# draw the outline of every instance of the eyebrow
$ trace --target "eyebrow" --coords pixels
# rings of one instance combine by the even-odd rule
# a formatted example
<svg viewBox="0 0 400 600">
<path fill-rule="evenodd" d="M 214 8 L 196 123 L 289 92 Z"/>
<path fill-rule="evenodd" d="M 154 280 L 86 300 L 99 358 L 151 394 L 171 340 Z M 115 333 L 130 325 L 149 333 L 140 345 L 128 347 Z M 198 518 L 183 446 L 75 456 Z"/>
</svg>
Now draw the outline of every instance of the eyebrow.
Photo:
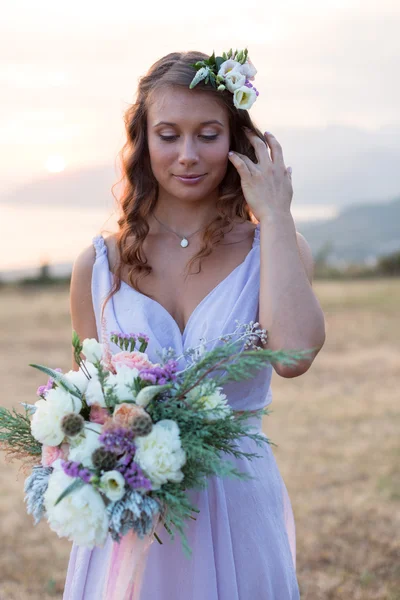
<svg viewBox="0 0 400 600">
<path fill-rule="evenodd" d="M 216 120 L 210 120 L 200 123 L 201 125 L 218 124 L 224 127 L 222 123 L 220 121 Z M 158 126 L 163 124 L 164 125 L 176 126 L 177 124 L 172 122 L 160 121 L 153 126 L 154 128 Z"/>
</svg>

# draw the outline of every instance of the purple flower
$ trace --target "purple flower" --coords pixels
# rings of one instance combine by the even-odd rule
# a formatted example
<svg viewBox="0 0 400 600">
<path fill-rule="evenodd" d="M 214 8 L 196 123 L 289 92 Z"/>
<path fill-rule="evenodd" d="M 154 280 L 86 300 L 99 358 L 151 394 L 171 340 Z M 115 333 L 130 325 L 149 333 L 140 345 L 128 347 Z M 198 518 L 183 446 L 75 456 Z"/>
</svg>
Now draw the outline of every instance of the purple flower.
<svg viewBox="0 0 400 600">
<path fill-rule="evenodd" d="M 92 477 L 92 476 L 91 472 L 87 469 L 85 468 L 83 468 L 79 470 L 78 475 L 85 483 L 89 483 Z"/>
<path fill-rule="evenodd" d="M 154 385 L 158 384 L 161 385 L 165 384 L 169 381 L 175 381 L 177 377 L 176 372 L 178 364 L 175 360 L 171 359 L 164 365 L 162 366 L 156 366 L 146 369 L 141 370 L 140 375 L 141 378 L 146 381 L 150 381 Z"/>
<path fill-rule="evenodd" d="M 122 454 L 126 452 L 134 454 L 136 447 L 134 443 L 134 435 L 132 431 L 121 427 L 117 427 L 103 432 L 99 437 L 99 441 L 105 446 L 107 450 L 114 452 L 118 454 Z"/>
<path fill-rule="evenodd" d="M 51 376 L 48 380 L 47 384 L 43 386 L 39 386 L 36 393 L 39 396 L 43 395 L 47 391 L 52 389 L 55 382 L 55 381 Z M 56 368 L 53 370 L 62 373 L 62 369 L 60 368 Z"/>
<path fill-rule="evenodd" d="M 134 489 L 141 488 L 147 490 L 152 489 L 151 481 L 145 476 L 142 470 L 138 464 L 133 460 L 133 456 L 128 454 L 120 461 L 120 464 L 115 468 L 123 475 L 126 482 L 130 487 Z"/>
<path fill-rule="evenodd" d="M 90 483 L 92 476 L 92 474 L 90 470 L 81 466 L 81 463 L 73 461 L 61 461 L 61 465 L 64 471 L 64 473 L 73 478 L 80 478 L 86 483 Z"/>
<path fill-rule="evenodd" d="M 147 345 L 149 341 L 149 337 L 146 334 L 142 333 L 138 333 L 140 334 L 137 334 L 137 338 L 141 340 L 141 341 L 143 340 Z"/>
<path fill-rule="evenodd" d="M 149 381 L 152 385 L 155 385 L 157 383 L 157 379 L 155 375 L 152 373 L 148 371 L 142 371 L 140 374 L 140 378 L 145 381 Z"/>
</svg>

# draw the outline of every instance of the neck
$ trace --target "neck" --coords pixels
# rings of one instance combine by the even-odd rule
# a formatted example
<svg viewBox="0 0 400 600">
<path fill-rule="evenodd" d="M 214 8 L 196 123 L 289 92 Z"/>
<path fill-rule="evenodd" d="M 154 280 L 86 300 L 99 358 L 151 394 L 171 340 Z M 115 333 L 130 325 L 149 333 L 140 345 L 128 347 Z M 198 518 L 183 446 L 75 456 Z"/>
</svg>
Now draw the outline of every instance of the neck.
<svg viewBox="0 0 400 600">
<path fill-rule="evenodd" d="M 216 198 L 212 197 L 206 201 L 183 201 L 179 199 L 171 197 L 167 198 L 159 196 L 154 212 L 157 218 L 165 225 L 176 232 L 183 235 L 188 235 L 208 225 L 218 214 L 216 210 Z M 159 230 L 161 226 L 154 218 L 152 225 Z"/>
</svg>

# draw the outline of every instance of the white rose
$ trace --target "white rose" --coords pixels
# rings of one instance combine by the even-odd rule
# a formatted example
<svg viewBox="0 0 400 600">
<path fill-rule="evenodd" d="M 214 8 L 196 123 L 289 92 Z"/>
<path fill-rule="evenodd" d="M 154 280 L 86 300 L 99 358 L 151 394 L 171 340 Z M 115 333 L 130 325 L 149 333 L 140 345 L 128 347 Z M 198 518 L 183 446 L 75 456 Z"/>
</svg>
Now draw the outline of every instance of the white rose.
<svg viewBox="0 0 400 600">
<path fill-rule="evenodd" d="M 31 433 L 40 443 L 52 446 L 57 446 L 62 442 L 65 436 L 61 428 L 61 422 L 63 417 L 68 413 L 74 412 L 79 413 L 82 407 L 82 403 L 80 399 L 72 395 L 59 386 L 48 391 L 46 396 L 46 400 L 42 399 L 38 400 L 35 404 L 36 409 L 33 415 L 31 423 Z"/>
<path fill-rule="evenodd" d="M 78 388 L 82 394 L 85 393 L 90 380 L 88 378 L 83 370 L 79 369 L 80 370 L 71 370 L 64 374 L 64 377 Z M 89 375 L 97 374 L 97 370 L 95 366 L 90 362 L 83 360 L 85 371 L 89 371 Z"/>
<path fill-rule="evenodd" d="M 239 62 L 232 59 L 228 59 L 230 60 L 227 60 L 222 63 L 218 72 L 218 75 L 225 78 L 226 74 L 235 69 L 241 70 L 240 69 L 242 65 Z"/>
<path fill-rule="evenodd" d="M 233 69 L 228 72 L 225 76 L 224 84 L 229 91 L 233 93 L 239 88 L 243 87 L 246 81 L 246 76 L 238 69 Z"/>
<path fill-rule="evenodd" d="M 125 480 L 122 474 L 115 470 L 113 470 L 104 473 L 101 477 L 100 482 L 100 486 L 103 490 L 106 495 L 110 500 L 114 502 L 120 500 L 124 496 L 125 492 Z"/>
<path fill-rule="evenodd" d="M 231 408 L 227 401 L 227 396 L 219 391 L 223 388 L 219 387 L 209 389 L 206 383 L 190 390 L 186 395 L 186 398 L 190 401 L 196 401 L 200 403 L 200 406 L 206 410 L 205 417 L 207 420 L 212 421 L 222 417 L 231 412 Z"/>
<path fill-rule="evenodd" d="M 186 452 L 181 448 L 180 432 L 176 421 L 165 419 L 154 424 L 151 432 L 145 436 L 139 436 L 135 438 L 137 449 L 135 455 L 135 460 L 148 476 L 151 481 L 153 489 L 159 489 L 161 485 L 169 481 L 179 482 L 183 480 L 184 475 L 180 468 L 186 463 Z"/>
<path fill-rule="evenodd" d="M 103 353 L 103 344 L 98 342 L 95 338 L 85 338 L 82 343 L 82 349 L 83 353 L 88 361 L 94 363 L 101 360 Z"/>
<path fill-rule="evenodd" d="M 107 407 L 105 400 L 103 392 L 98 375 L 97 369 L 93 365 L 92 368 L 89 372 L 92 378 L 88 382 L 87 387 L 85 393 L 85 400 L 89 406 L 96 403 L 103 407 Z"/>
<path fill-rule="evenodd" d="M 239 109 L 248 110 L 252 106 L 255 101 L 257 97 L 256 93 L 253 88 L 250 88 L 246 86 L 242 86 L 234 91 L 234 95 L 233 100 L 235 107 Z"/>
<path fill-rule="evenodd" d="M 119 401 L 133 400 L 137 394 L 128 387 L 134 383 L 135 378 L 139 376 L 139 370 L 135 368 L 131 368 L 125 365 L 120 365 L 116 374 L 110 373 L 105 384 L 108 387 L 114 387 L 113 391 L 118 397 Z"/>
<path fill-rule="evenodd" d="M 73 438 L 70 438 L 70 442 L 71 446 L 69 452 L 68 459 L 74 461 L 81 463 L 86 467 L 93 468 L 94 466 L 92 460 L 92 454 L 98 447 L 103 446 L 99 440 L 99 437 L 102 430 L 102 425 L 97 423 L 85 423 L 84 430 L 77 436 Z"/>
<path fill-rule="evenodd" d="M 65 497 L 55 507 L 55 503 L 62 492 L 72 483 L 73 479 L 64 473 L 59 458 L 52 465 L 54 469 L 49 478 L 48 486 L 43 499 L 49 525 L 60 537 L 66 537 L 77 545 L 92 548 L 96 546 L 103 546 L 107 537 L 109 521 L 107 516 L 105 504 L 100 494 L 89 484 L 85 484 Z"/>
</svg>

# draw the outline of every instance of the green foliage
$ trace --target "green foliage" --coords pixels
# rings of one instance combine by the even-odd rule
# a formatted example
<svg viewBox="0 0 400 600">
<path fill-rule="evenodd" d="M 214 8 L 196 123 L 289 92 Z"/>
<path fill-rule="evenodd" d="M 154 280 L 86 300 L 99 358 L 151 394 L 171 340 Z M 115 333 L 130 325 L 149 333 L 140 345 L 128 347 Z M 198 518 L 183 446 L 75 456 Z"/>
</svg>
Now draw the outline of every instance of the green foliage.
<svg viewBox="0 0 400 600">
<path fill-rule="evenodd" d="M 219 385 L 232 381 L 238 381 L 252 378 L 257 370 L 264 368 L 271 362 L 278 362 L 289 366 L 293 366 L 300 360 L 304 359 L 312 353 L 313 349 L 310 350 L 276 351 L 260 348 L 256 350 L 240 350 L 241 343 L 236 341 L 227 343 L 223 345 L 217 346 L 212 350 L 204 353 L 203 357 L 191 368 L 185 372 L 183 381 L 180 386 L 182 395 L 200 383 L 207 376 L 212 374 Z"/>
<path fill-rule="evenodd" d="M 19 455 L 30 455 L 32 456 L 41 455 L 41 451 L 42 445 L 35 439 L 31 433 L 31 427 L 28 409 L 25 406 L 25 414 L 19 413 L 14 407 L 12 412 L 5 408 L 0 407 L 0 446 L 10 454 Z"/>
<path fill-rule="evenodd" d="M 215 51 L 213 51 L 212 55 L 207 59 L 190 64 L 197 72 L 189 87 L 191 89 L 195 87 L 200 81 L 204 80 L 206 84 L 210 82 L 213 87 L 217 89 L 217 76 L 223 62 L 231 58 L 242 64 L 246 62 L 248 54 L 248 49 L 233 52 L 231 47 L 228 53 L 223 52 L 222 56 L 215 56 Z"/>
<path fill-rule="evenodd" d="M 32 364 L 28 364 L 31 366 L 45 373 L 55 380 L 57 384 L 72 395 L 80 399 L 83 397 L 78 387 L 71 383 L 63 374 L 48 367 L 42 365 Z"/>
<path fill-rule="evenodd" d="M 400 251 L 388 255 L 380 257 L 378 261 L 377 269 L 381 274 L 391 276 L 400 276 Z"/>
<path fill-rule="evenodd" d="M 190 552 L 184 531 L 184 526 L 192 511 L 197 510 L 190 502 L 185 490 L 196 489 L 203 489 L 207 487 L 207 477 L 216 476 L 221 478 L 232 477 L 243 480 L 254 479 L 250 475 L 237 469 L 231 461 L 225 459 L 223 454 L 246 459 L 263 458 L 258 453 L 241 451 L 236 442 L 242 437 L 247 437 L 255 441 L 257 446 L 265 444 L 274 444 L 265 435 L 252 431 L 247 424 L 248 417 L 267 415 L 269 411 L 265 408 L 250 412 L 245 410 L 243 414 L 229 415 L 214 421 L 205 419 L 196 403 L 190 404 L 185 403 L 174 397 L 161 402 L 152 402 L 146 407 L 154 422 L 164 419 L 173 419 L 179 426 L 182 446 L 186 452 L 186 462 L 182 469 L 184 476 L 183 482 L 177 483 L 169 482 L 160 489 L 152 492 L 152 496 L 166 503 L 165 521 L 167 526 L 178 531 L 181 537 L 184 550 Z"/>
<path fill-rule="evenodd" d="M 77 478 L 73 480 L 73 482 L 68 486 L 67 486 L 57 499 L 54 505 L 55 506 L 65 497 L 77 489 L 78 489 L 84 485 L 84 481 L 80 478 Z"/>
</svg>

